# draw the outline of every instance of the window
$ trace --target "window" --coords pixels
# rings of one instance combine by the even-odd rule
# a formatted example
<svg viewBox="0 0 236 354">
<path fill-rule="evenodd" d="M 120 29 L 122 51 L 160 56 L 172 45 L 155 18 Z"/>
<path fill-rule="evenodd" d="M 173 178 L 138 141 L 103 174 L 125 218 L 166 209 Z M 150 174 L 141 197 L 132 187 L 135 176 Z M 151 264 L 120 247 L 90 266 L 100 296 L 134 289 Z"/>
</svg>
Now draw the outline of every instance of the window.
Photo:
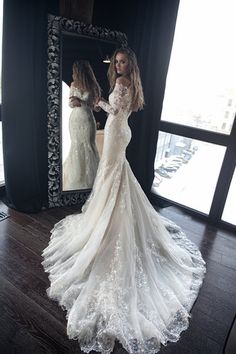
<svg viewBox="0 0 236 354">
<path fill-rule="evenodd" d="M 236 12 L 236 2 L 233 0 L 220 0 L 216 1 L 212 0 L 180 0 L 178 15 L 170 65 L 169 68 L 164 101 L 161 119 L 170 122 L 177 123 L 221 133 L 230 134 L 234 118 L 234 114 L 231 115 L 230 120 L 226 119 L 225 113 L 236 104 L 236 87 L 235 83 L 236 73 L 236 48 L 234 44 L 235 40 L 235 33 L 234 16 Z M 221 124 L 225 122 L 224 126 Z"/>
<path fill-rule="evenodd" d="M 210 210 L 215 189 L 225 152 L 225 147 L 197 140 L 166 133 L 160 132 L 159 136 L 163 138 L 158 139 L 157 154 L 155 165 L 155 175 L 152 190 L 157 192 L 159 195 L 204 213 L 208 214 Z M 163 141 L 168 141 L 168 144 L 161 145 Z"/>
<path fill-rule="evenodd" d="M 236 130 L 235 114 L 236 110 L 236 48 L 233 44 L 235 40 L 234 15 L 236 11 L 236 2 L 232 0 L 180 0 L 175 33 L 167 78 L 154 168 L 155 172 L 152 188 L 154 195 L 200 213 L 213 220 L 222 221 L 235 225 L 236 211 L 235 195 L 236 185 L 236 172 L 234 172 L 236 163 L 236 146 L 235 142 Z"/>
</svg>

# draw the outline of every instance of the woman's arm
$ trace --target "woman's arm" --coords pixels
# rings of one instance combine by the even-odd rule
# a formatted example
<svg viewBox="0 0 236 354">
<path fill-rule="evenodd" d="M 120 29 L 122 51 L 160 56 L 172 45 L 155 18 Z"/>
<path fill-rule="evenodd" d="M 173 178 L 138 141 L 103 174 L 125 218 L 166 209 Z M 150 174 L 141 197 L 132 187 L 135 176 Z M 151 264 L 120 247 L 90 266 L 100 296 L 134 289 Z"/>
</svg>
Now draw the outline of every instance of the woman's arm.
<svg viewBox="0 0 236 354">
<path fill-rule="evenodd" d="M 97 112 L 101 111 L 101 107 L 97 105 L 97 104 L 96 102 L 93 106 L 93 110 L 96 112 Z"/>
<path fill-rule="evenodd" d="M 89 97 L 89 92 L 87 91 L 83 91 L 77 87 L 75 87 L 73 82 L 72 81 L 70 88 L 70 97 L 75 97 L 82 101 L 87 101 Z"/>
<path fill-rule="evenodd" d="M 127 93 L 128 86 L 127 86 L 123 84 L 123 80 L 118 80 L 122 78 L 118 78 L 116 81 L 116 83 L 113 92 L 113 96 L 112 103 L 107 102 L 107 101 L 102 98 L 98 101 L 97 105 L 103 109 L 106 112 L 110 114 L 117 115 L 122 107 L 122 103 L 124 95 Z"/>
<path fill-rule="evenodd" d="M 69 102 L 69 106 L 72 108 L 81 106 L 81 102 L 87 102 L 89 97 L 89 92 L 85 91 L 86 92 L 81 91 L 79 88 L 75 87 L 73 82 L 72 82 L 70 87 Z"/>
<path fill-rule="evenodd" d="M 72 83 L 70 87 L 69 100 L 69 107 L 72 108 L 81 106 L 81 105 L 80 101 L 78 97 L 74 96 L 74 91 L 75 91 L 73 86 Z"/>
<path fill-rule="evenodd" d="M 76 107 L 80 107 L 81 105 L 80 99 L 78 97 L 74 96 L 70 96 L 69 99 L 69 106 L 72 108 Z"/>
</svg>

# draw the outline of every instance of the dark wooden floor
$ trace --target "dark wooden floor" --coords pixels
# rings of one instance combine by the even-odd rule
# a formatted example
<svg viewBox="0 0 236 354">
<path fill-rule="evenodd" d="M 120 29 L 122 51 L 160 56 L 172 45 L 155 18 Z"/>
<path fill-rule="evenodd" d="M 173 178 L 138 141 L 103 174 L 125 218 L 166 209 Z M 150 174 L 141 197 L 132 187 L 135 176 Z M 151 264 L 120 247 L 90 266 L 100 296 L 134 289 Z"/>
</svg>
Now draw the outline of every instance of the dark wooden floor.
<svg viewBox="0 0 236 354">
<path fill-rule="evenodd" d="M 47 245 L 52 227 L 59 220 L 65 216 L 77 211 L 75 207 L 70 207 L 46 210 L 36 214 L 24 214 L 7 208 L 4 204 L 0 202 L 0 211 L 8 212 L 10 217 L 0 222 L 0 354 L 7 354 L 49 354 L 80 353 L 79 344 L 75 341 L 67 339 L 65 313 L 58 307 L 56 303 L 47 298 L 46 291 L 49 283 L 41 265 L 41 252 Z M 198 298 L 193 308 L 189 329 L 183 333 L 179 342 L 170 344 L 161 350 L 159 354 L 218 354 L 222 353 L 225 340 L 236 311 L 236 235 L 230 232 L 215 228 L 186 214 L 175 207 L 168 207 L 160 211 L 160 213 L 176 222 L 185 230 L 189 238 L 198 245 L 207 263 L 207 273 Z M 126 353 L 118 344 L 113 351 L 117 354 Z"/>
</svg>

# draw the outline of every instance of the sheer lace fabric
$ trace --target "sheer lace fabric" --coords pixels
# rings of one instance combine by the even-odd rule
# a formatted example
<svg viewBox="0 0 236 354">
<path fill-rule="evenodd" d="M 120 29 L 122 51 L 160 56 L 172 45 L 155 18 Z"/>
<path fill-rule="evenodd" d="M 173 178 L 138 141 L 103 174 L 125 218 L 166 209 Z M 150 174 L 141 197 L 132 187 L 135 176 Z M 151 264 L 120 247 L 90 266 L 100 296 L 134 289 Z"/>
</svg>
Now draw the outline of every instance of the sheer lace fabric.
<svg viewBox="0 0 236 354">
<path fill-rule="evenodd" d="M 72 86 L 70 89 L 70 97 L 75 96 L 79 98 L 81 103 L 80 107 L 73 107 L 71 100 L 69 104 L 73 109 L 69 118 L 69 129 L 71 141 L 70 151 L 63 165 L 63 190 L 73 190 L 91 188 L 93 185 L 97 170 L 99 161 L 99 156 L 95 141 L 96 133 L 96 123 L 91 106 L 91 99 L 88 91 L 81 92 L 78 88 Z"/>
<path fill-rule="evenodd" d="M 161 344 L 165 345 L 169 341 L 177 341 L 182 331 L 188 327 L 190 310 L 197 296 L 202 283 L 205 271 L 205 263 L 198 249 L 185 235 L 179 227 L 169 220 L 159 216 L 148 200 L 133 174 L 124 153 L 131 137 L 131 133 L 127 121 L 130 111 L 131 94 L 128 88 L 117 83 L 109 98 L 109 103 L 100 101 L 100 106 L 109 113 L 105 129 L 104 147 L 93 189 L 80 214 L 70 215 L 55 225 L 48 247 L 43 252 L 43 266 L 48 273 L 51 284 L 47 291 L 49 296 L 57 301 L 67 312 L 67 331 L 69 338 L 77 339 L 84 352 L 96 351 L 106 354 L 113 352 L 115 340 L 118 340 L 129 353 L 158 353 Z"/>
</svg>

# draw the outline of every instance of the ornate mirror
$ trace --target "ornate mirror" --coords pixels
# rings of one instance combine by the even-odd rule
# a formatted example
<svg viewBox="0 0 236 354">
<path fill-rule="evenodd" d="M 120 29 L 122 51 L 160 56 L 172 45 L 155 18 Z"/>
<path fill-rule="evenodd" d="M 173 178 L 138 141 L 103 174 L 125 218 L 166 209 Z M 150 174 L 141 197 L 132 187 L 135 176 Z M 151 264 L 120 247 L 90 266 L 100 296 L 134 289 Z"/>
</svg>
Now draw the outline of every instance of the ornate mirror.
<svg viewBox="0 0 236 354">
<path fill-rule="evenodd" d="M 65 181 L 71 180 L 71 174 L 78 175 L 89 175 L 91 171 L 95 174 L 97 165 L 86 164 L 87 158 L 73 164 L 68 168 L 67 160 L 71 153 L 72 139 L 72 132 L 69 126 L 70 117 L 73 109 L 69 107 L 70 85 L 72 81 L 72 64 L 77 60 L 85 60 L 89 62 L 102 89 L 102 94 L 106 99 L 109 91 L 107 76 L 108 65 L 107 61 L 116 48 L 127 46 L 127 38 L 125 34 L 118 31 L 111 31 L 105 28 L 97 27 L 61 17 L 49 15 L 48 20 L 48 169 L 48 191 L 49 207 L 54 207 L 75 204 L 83 204 L 87 198 L 92 188 L 92 182 L 87 182 L 75 184 Z M 102 112 L 93 112 L 95 137 L 94 141 L 98 154 L 98 162 L 102 150 L 103 130 L 106 120 L 106 113 Z M 83 131 L 84 127 L 77 126 L 76 139 L 80 142 L 80 137 L 84 136 Z M 81 151 L 75 149 L 78 155 Z"/>
</svg>

